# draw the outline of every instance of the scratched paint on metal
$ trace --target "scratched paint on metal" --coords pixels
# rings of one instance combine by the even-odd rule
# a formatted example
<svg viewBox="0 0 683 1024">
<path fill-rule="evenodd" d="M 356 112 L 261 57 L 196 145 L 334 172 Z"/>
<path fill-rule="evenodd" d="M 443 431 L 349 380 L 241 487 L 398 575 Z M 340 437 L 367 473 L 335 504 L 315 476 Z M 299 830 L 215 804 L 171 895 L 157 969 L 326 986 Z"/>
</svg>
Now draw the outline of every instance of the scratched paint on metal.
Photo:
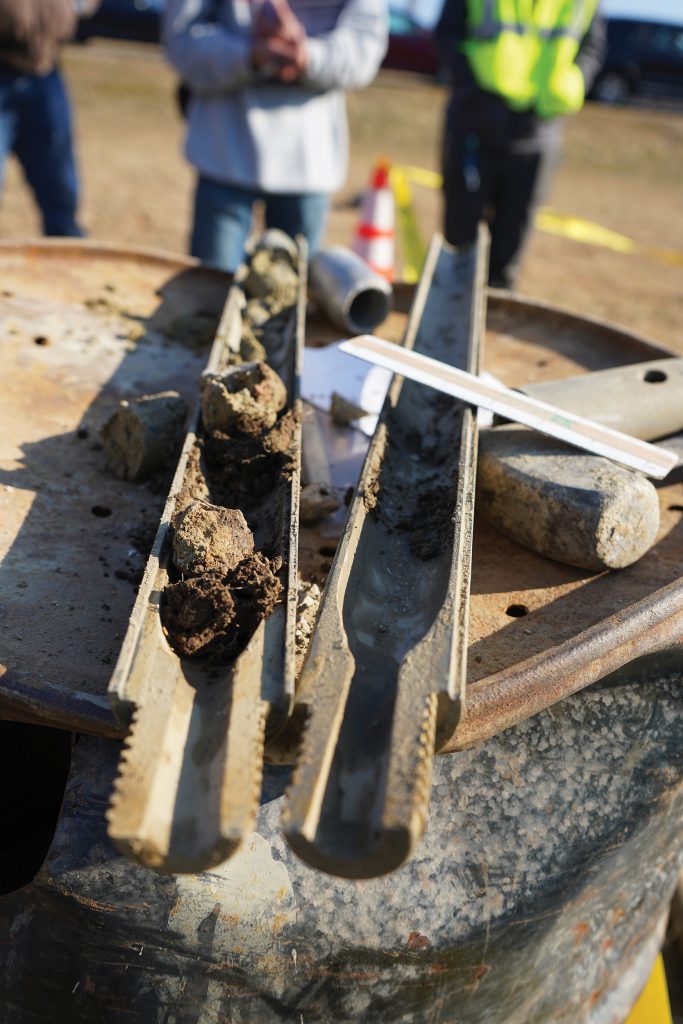
<svg viewBox="0 0 683 1024">
<path fill-rule="evenodd" d="M 2 660 L 9 692 L 25 686 L 49 705 L 56 685 L 71 693 L 80 690 L 104 700 L 106 687 L 133 603 L 135 571 L 142 569 L 163 505 L 163 491 L 153 484 L 116 481 L 106 468 L 98 431 L 122 398 L 174 388 L 194 403 L 196 384 L 227 290 L 227 277 L 176 260 L 137 256 L 86 246 L 44 244 L 33 249 L 7 244 L 0 247 L 3 288 L 0 298 L 0 336 L 3 348 L 4 387 L 0 444 L 0 579 L 4 595 Z M 208 342 L 202 345 L 194 326 L 204 324 Z"/>
<path fill-rule="evenodd" d="M 263 957 L 271 963 L 274 957 L 274 943 L 285 927 L 295 924 L 297 910 L 297 901 L 287 865 L 283 859 L 274 857 L 274 846 L 257 833 L 253 833 L 233 857 L 218 868 L 199 875 L 176 875 L 177 897 L 169 912 L 168 922 L 171 929 L 182 936 L 190 948 L 208 922 L 213 918 L 213 956 L 219 960 L 247 951 L 256 958 Z"/>
<path fill-rule="evenodd" d="M 84 737 L 77 745 L 63 813 L 46 865 L 33 885 L 0 901 L 0 949 L 13 949 L 0 974 L 0 1001 L 31 992 L 31 1022 L 50 1024 L 55 1005 L 70 1024 L 112 1020 L 124 1005 L 132 1024 L 218 1024 L 224 1020 L 295 1024 L 301 1014 L 308 1024 L 452 1024 L 454 1013 L 459 1024 L 612 1024 L 615 993 L 625 976 L 645 977 L 651 963 L 638 963 L 638 953 L 655 941 L 682 862 L 683 765 L 678 726 L 681 710 L 680 658 L 666 666 L 642 668 L 584 691 L 474 749 L 435 761 L 433 805 L 424 842 L 413 860 L 391 876 L 361 883 L 327 877 L 305 867 L 284 844 L 280 832 L 282 793 L 289 773 L 268 768 L 256 831 L 236 865 L 189 878 L 159 875 L 130 863 L 107 844 L 103 813 L 116 764 L 118 744 Z M 248 901 L 256 901 L 250 924 L 241 916 Z M 622 991 L 624 1005 L 635 991 Z"/>
</svg>

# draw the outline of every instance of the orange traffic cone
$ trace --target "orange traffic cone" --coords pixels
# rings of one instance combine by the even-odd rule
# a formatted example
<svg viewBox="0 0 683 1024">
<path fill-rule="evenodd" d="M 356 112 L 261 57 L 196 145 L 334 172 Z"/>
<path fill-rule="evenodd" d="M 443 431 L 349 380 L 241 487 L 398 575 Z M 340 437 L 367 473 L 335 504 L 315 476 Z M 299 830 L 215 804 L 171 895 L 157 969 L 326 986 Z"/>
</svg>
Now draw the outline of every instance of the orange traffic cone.
<svg viewBox="0 0 683 1024">
<path fill-rule="evenodd" d="M 352 248 L 371 268 L 375 272 L 391 283 L 394 279 L 395 243 L 395 220 L 394 197 L 389 178 L 390 166 L 387 160 L 378 160 L 375 165 L 368 190 L 365 194 L 362 202 L 359 222 Z"/>
</svg>

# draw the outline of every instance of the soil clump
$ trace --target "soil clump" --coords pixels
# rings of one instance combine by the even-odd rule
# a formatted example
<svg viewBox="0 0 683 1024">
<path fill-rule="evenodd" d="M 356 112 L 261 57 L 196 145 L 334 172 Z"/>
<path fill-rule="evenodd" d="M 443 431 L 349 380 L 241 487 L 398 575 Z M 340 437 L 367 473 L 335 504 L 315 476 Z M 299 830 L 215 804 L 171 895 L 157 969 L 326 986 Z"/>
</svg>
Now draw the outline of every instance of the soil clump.
<svg viewBox="0 0 683 1024">
<path fill-rule="evenodd" d="M 193 658 L 200 656 L 214 663 L 224 663 L 232 661 L 243 651 L 262 619 L 269 615 L 281 598 L 284 588 L 276 573 L 280 567 L 257 551 L 226 573 L 213 570 L 202 575 L 170 584 L 166 587 L 161 613 L 161 623 L 180 657 Z"/>
<path fill-rule="evenodd" d="M 279 413 L 287 402 L 286 389 L 277 374 L 265 362 L 249 362 L 228 368 L 225 372 L 204 374 L 201 382 L 202 388 L 201 408 L 204 427 L 210 433 L 217 431 L 228 432 L 232 429 L 246 435 L 257 435 L 275 425 Z"/>
<path fill-rule="evenodd" d="M 411 553 L 423 561 L 429 561 L 435 557 L 450 544 L 450 536 L 453 530 L 453 512 L 455 497 L 455 487 L 438 485 L 418 496 L 411 514 L 398 522 L 398 528 L 410 532 L 409 543 Z"/>
<path fill-rule="evenodd" d="M 193 576 L 212 571 L 229 570 L 234 568 L 253 551 L 254 539 L 240 510 L 217 506 L 205 501 L 196 501 L 187 506 L 175 519 L 172 552 L 173 562 L 178 570 L 185 575 Z"/>
<path fill-rule="evenodd" d="M 199 655 L 208 656 L 218 652 L 235 631 L 230 628 L 236 617 L 235 602 L 220 573 L 213 572 L 202 576 L 170 584 L 165 588 L 161 614 L 162 625 L 177 654 L 182 657 L 191 658 Z"/>
<path fill-rule="evenodd" d="M 287 245 L 256 249 L 242 283 L 246 298 L 238 351 L 231 352 L 227 369 L 203 375 L 201 382 L 201 421 L 176 502 L 169 580 L 162 599 L 161 620 L 168 641 L 180 657 L 205 659 L 211 663 L 230 664 L 245 649 L 260 622 L 270 614 L 286 593 L 281 578 L 290 535 L 285 525 L 290 501 L 288 484 L 295 464 L 298 422 L 293 412 L 287 409 L 287 389 L 278 375 L 261 357 L 273 342 L 276 349 L 291 328 L 291 308 L 297 300 L 296 247 L 289 251 L 290 240 Z"/>
<path fill-rule="evenodd" d="M 178 458 L 187 412 L 186 403 L 177 392 L 169 391 L 153 395 L 145 395 L 130 401 L 122 401 L 117 410 L 104 425 L 101 430 L 101 439 L 109 467 L 117 478 L 133 481 L 145 479 Z"/>
<path fill-rule="evenodd" d="M 272 317 L 284 310 L 296 304 L 298 290 L 298 276 L 292 264 L 290 256 L 280 250 L 260 249 L 253 254 L 244 284 L 244 291 L 249 299 L 259 299 L 269 310 Z"/>
</svg>

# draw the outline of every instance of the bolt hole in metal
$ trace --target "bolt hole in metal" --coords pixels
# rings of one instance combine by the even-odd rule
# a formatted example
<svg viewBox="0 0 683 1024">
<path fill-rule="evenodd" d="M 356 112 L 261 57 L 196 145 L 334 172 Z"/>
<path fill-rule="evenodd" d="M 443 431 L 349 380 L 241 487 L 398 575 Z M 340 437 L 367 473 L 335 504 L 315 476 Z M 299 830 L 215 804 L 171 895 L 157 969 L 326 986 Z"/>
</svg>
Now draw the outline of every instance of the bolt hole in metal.
<svg viewBox="0 0 683 1024">
<path fill-rule="evenodd" d="M 522 617 L 528 614 L 529 610 L 524 604 L 512 604 L 506 609 L 506 613 L 509 617 L 518 618 Z"/>
<path fill-rule="evenodd" d="M 34 337 L 34 343 L 39 346 L 46 346 L 49 344 L 49 340 L 46 336 L 41 335 Z"/>
<path fill-rule="evenodd" d="M 109 507 L 100 505 L 96 505 L 91 508 L 91 513 L 95 516 L 99 518 L 105 518 L 109 517 L 112 513 L 112 511 Z"/>
<path fill-rule="evenodd" d="M 668 379 L 668 375 L 664 372 L 659 370 L 648 370 L 644 376 L 644 381 L 648 383 L 660 383 L 664 382 Z"/>
</svg>

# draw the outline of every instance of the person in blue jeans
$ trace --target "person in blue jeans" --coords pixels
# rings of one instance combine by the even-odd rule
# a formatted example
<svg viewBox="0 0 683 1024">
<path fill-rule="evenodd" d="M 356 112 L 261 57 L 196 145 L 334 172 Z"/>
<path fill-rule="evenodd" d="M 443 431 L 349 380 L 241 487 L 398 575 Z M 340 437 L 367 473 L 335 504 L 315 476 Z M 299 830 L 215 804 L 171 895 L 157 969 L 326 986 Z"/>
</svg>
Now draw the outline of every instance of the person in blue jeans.
<svg viewBox="0 0 683 1024">
<path fill-rule="evenodd" d="M 387 50 L 387 0 L 244 0 L 168 0 L 161 32 L 168 58 L 188 88 L 186 156 L 198 171 L 190 252 L 206 264 L 232 273 L 242 260 L 256 202 L 262 201 L 266 226 L 305 236 L 313 253 L 318 249 L 323 235 L 330 194 L 344 184 L 348 160 L 348 130 L 343 92 L 371 83 Z"/>
<path fill-rule="evenodd" d="M 8 156 L 13 153 L 19 161 L 41 213 L 44 234 L 55 236 L 81 236 L 83 232 L 77 220 L 78 198 L 78 178 L 74 154 L 70 103 L 57 63 L 61 43 L 74 35 L 78 17 L 93 13 L 99 4 L 98 0 L 0 0 L 0 187 L 4 179 L 4 170 Z"/>
</svg>

